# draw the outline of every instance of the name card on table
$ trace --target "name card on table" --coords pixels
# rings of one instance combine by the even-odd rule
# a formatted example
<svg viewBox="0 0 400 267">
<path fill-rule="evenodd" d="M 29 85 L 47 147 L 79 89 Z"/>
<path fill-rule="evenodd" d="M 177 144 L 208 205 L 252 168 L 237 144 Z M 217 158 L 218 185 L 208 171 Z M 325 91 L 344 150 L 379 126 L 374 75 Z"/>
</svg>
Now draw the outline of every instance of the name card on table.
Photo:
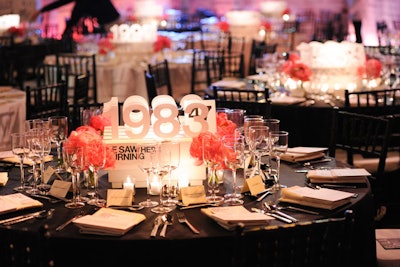
<svg viewBox="0 0 400 267">
<path fill-rule="evenodd" d="M 134 178 L 136 187 L 146 187 L 146 175 L 139 167 L 142 161 L 149 160 L 144 158 L 142 151 L 149 148 L 148 143 L 154 140 L 169 140 L 174 139 L 180 141 L 180 163 L 177 169 L 172 172 L 172 180 L 179 180 L 181 176 L 189 177 L 191 185 L 200 184 L 205 177 L 205 166 L 195 166 L 195 160 L 190 155 L 190 146 L 193 138 L 206 131 L 216 132 L 216 109 L 214 100 L 204 100 L 194 94 L 183 97 L 178 108 L 173 98 L 168 95 L 163 95 L 155 97 L 152 101 L 150 107 L 146 99 L 137 95 L 128 97 L 123 104 L 122 113 L 124 125 L 119 125 L 119 112 L 118 101 L 115 96 L 108 102 L 104 104 L 103 115 L 109 117 L 111 121 L 111 126 L 106 127 L 104 133 L 104 141 L 116 151 L 117 161 L 114 168 L 108 170 L 108 178 L 114 188 L 121 188 L 124 180 L 128 175 Z"/>
</svg>

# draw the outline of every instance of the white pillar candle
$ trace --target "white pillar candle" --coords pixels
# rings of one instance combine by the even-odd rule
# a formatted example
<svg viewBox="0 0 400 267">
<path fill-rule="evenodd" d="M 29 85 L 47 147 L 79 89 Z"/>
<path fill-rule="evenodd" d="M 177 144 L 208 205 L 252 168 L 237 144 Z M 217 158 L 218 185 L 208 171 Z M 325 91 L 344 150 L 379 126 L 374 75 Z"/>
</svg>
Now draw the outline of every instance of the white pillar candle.
<svg viewBox="0 0 400 267">
<path fill-rule="evenodd" d="M 134 196 L 135 193 L 134 184 L 131 180 L 130 176 L 128 176 L 126 180 L 127 181 L 123 183 L 123 188 L 131 191 Z"/>
</svg>

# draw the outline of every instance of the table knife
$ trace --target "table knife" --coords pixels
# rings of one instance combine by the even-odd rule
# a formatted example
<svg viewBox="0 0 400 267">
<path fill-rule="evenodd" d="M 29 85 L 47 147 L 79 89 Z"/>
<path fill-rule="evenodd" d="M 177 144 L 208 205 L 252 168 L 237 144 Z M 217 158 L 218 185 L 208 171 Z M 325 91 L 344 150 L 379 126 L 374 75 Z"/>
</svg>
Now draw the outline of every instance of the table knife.
<svg viewBox="0 0 400 267">
<path fill-rule="evenodd" d="M 261 209 L 256 208 L 252 208 L 252 211 L 259 212 L 257 213 L 262 213 L 270 216 L 287 223 L 291 223 L 293 222 L 289 219 L 281 216 L 277 214 L 265 211 Z"/>
<path fill-rule="evenodd" d="M 12 222 L 26 218 L 37 216 L 39 214 L 45 210 L 41 210 L 41 211 L 34 212 L 27 214 L 14 217 L 7 219 L 2 220 L 1 219 L 0 224 L 6 225 L 9 225 L 10 223 L 11 222 Z"/>
</svg>

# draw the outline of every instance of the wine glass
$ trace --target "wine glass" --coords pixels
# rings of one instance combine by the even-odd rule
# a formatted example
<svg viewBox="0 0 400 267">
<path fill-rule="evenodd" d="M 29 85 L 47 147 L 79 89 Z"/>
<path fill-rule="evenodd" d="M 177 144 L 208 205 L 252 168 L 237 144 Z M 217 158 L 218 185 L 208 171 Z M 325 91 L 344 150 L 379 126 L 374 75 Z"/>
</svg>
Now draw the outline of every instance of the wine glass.
<svg viewBox="0 0 400 267">
<path fill-rule="evenodd" d="M 227 113 L 226 111 L 227 116 L 227 120 L 228 119 L 236 124 L 236 130 L 240 133 L 244 132 L 243 131 L 244 115 L 245 117 L 246 110 L 242 109 L 230 109 Z"/>
<path fill-rule="evenodd" d="M 26 190 L 26 193 L 34 195 L 40 193 L 40 191 L 37 186 L 38 185 L 39 177 L 37 169 L 37 163 L 41 158 L 41 154 L 43 151 L 43 147 L 41 141 L 43 132 L 39 129 L 33 129 L 26 133 L 27 142 L 29 147 L 29 151 L 26 156 L 32 161 L 32 167 L 33 177 L 34 179 L 32 183 L 32 187 L 30 189 Z"/>
<path fill-rule="evenodd" d="M 84 166 L 84 149 L 80 147 L 77 147 L 72 144 L 65 141 L 64 146 L 62 152 L 63 157 L 63 161 L 65 165 L 67 171 L 71 173 L 72 185 L 72 190 L 73 194 L 72 201 L 65 204 L 65 207 L 73 209 L 78 208 L 85 206 L 85 203 L 80 201 L 78 197 L 78 185 L 77 176 Z"/>
<path fill-rule="evenodd" d="M 266 152 L 267 159 L 266 163 L 267 171 L 266 170 L 267 176 L 267 180 L 270 180 L 273 174 L 272 172 L 271 163 L 271 157 L 270 153 L 271 149 L 271 145 L 272 145 L 270 136 L 271 132 L 275 131 L 279 131 L 280 120 L 279 119 L 271 118 L 266 118 L 268 119 L 264 119 L 264 125 L 268 126 L 269 128 L 269 132 L 270 134 L 266 137 L 267 147 L 268 145 Z"/>
<path fill-rule="evenodd" d="M 210 195 L 206 197 L 208 203 L 220 203 L 224 201 L 224 197 L 216 194 L 219 192 L 219 184 L 220 184 L 218 175 L 217 171 L 221 164 L 221 155 L 217 155 L 219 154 L 221 145 L 221 141 L 219 137 L 204 135 L 202 141 L 202 155 L 203 161 L 206 166 L 207 170 L 207 185 L 208 191 Z"/>
<path fill-rule="evenodd" d="M 222 143 L 224 147 L 223 151 L 225 164 L 231 169 L 232 173 L 232 192 L 224 195 L 225 200 L 224 203 L 231 205 L 239 205 L 243 204 L 242 196 L 240 192 L 244 182 L 244 177 L 243 175 L 240 184 L 237 178 L 237 168 L 244 168 L 244 148 L 245 144 L 244 140 L 244 136 L 240 135 L 225 135 L 222 139 Z"/>
<path fill-rule="evenodd" d="M 250 176 L 251 177 L 255 176 L 256 175 L 260 175 L 264 181 L 265 178 L 264 175 L 261 169 L 261 157 L 262 155 L 268 148 L 267 142 L 269 134 L 269 127 L 264 125 L 254 125 L 249 127 L 248 137 L 250 141 L 252 151 L 255 157 L 255 166 Z"/>
<path fill-rule="evenodd" d="M 92 192 L 90 193 L 91 197 L 87 202 L 88 204 L 93 205 L 100 207 L 104 206 L 104 200 L 99 198 L 98 191 L 98 183 L 99 175 L 98 173 L 100 169 L 104 168 L 106 161 L 106 145 L 101 141 L 94 141 L 85 145 L 85 155 L 84 157 L 85 165 L 89 170 L 89 187 Z"/>
<path fill-rule="evenodd" d="M 18 157 L 20 166 L 20 176 L 21 182 L 20 186 L 14 188 L 14 190 L 19 192 L 23 192 L 30 188 L 26 185 L 25 184 L 25 179 L 23 162 L 25 157 L 29 150 L 29 148 L 26 141 L 26 137 L 25 133 L 13 133 L 11 134 L 12 146 L 12 151 L 14 155 Z"/>
<path fill-rule="evenodd" d="M 163 205 L 168 206 L 175 206 L 177 202 L 178 202 L 176 198 L 177 198 L 179 193 L 178 184 L 178 180 L 172 181 L 172 172 L 176 169 L 178 168 L 180 161 L 180 142 L 176 140 L 171 140 L 169 141 L 163 141 L 162 144 L 167 149 L 170 151 L 170 161 L 168 167 L 167 165 L 168 171 L 168 178 L 166 182 L 163 186 L 162 192 L 167 196 L 167 200 L 164 201 Z"/>
<path fill-rule="evenodd" d="M 142 147 L 143 159 L 142 159 L 140 164 L 139 165 L 140 169 L 145 173 L 146 173 L 147 191 L 147 198 L 146 200 L 139 203 L 140 206 L 147 207 L 154 207 L 160 204 L 156 201 L 152 201 L 150 197 L 151 193 L 151 185 L 152 187 L 151 175 L 154 174 L 154 162 L 156 159 L 156 154 L 155 156 L 156 151 L 157 143 L 153 143 L 151 142 Z"/>
<path fill-rule="evenodd" d="M 254 153 L 254 149 L 250 139 L 249 138 L 249 130 L 251 126 L 262 125 L 263 125 L 263 118 L 262 116 L 258 116 L 254 117 L 253 116 L 249 117 L 245 117 L 243 125 L 243 134 L 245 138 L 245 142 L 248 148 L 248 149 L 250 156 L 250 163 L 245 162 L 245 177 L 249 177 L 252 172 L 253 167 L 249 165 L 253 162 L 255 157 Z"/>
<path fill-rule="evenodd" d="M 49 121 L 51 129 L 51 141 L 56 144 L 57 154 L 57 161 L 56 172 L 58 173 L 62 173 L 66 171 L 63 167 L 61 153 L 61 142 L 67 138 L 68 134 L 68 117 L 64 116 L 51 116 L 50 118 L 49 116 Z"/>
<path fill-rule="evenodd" d="M 271 156 L 275 157 L 277 166 L 276 167 L 276 173 L 275 178 L 274 189 L 279 190 L 283 187 L 287 187 L 285 185 L 281 185 L 280 182 L 280 156 L 285 153 L 286 153 L 288 146 L 288 142 L 289 132 L 285 131 L 272 131 L 270 135 L 272 144 L 271 149 Z"/>
<path fill-rule="evenodd" d="M 174 207 L 164 205 L 165 201 L 163 201 L 163 197 L 166 196 L 166 192 L 164 192 L 163 183 L 164 176 L 169 173 L 171 162 L 171 153 L 168 147 L 166 147 L 165 143 L 161 142 L 156 148 L 155 158 L 154 165 L 154 169 L 153 169 L 155 174 L 158 179 L 158 183 L 160 190 L 160 204 L 157 206 L 152 208 L 151 211 L 155 213 L 167 213 L 173 210 Z"/>
<path fill-rule="evenodd" d="M 42 134 L 42 138 L 40 139 L 42 143 L 42 150 L 40 154 L 40 183 L 38 184 L 38 188 L 41 194 L 45 194 L 46 195 L 50 190 L 51 185 L 44 181 L 45 167 L 45 162 L 46 156 L 50 155 L 51 149 L 51 141 L 50 130 L 44 128 Z"/>
</svg>

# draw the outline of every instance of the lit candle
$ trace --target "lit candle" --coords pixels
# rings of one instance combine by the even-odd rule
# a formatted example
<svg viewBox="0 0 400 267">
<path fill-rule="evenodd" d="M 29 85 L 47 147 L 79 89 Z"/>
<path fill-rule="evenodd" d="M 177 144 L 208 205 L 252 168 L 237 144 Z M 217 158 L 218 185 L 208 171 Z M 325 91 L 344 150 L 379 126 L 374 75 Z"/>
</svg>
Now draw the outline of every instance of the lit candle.
<svg viewBox="0 0 400 267">
<path fill-rule="evenodd" d="M 189 185 L 189 179 L 187 175 L 185 174 L 181 176 L 180 176 L 178 180 L 178 186 L 179 188 L 188 187 Z"/>
<path fill-rule="evenodd" d="M 134 184 L 131 180 L 130 176 L 128 176 L 126 180 L 127 181 L 123 183 L 123 188 L 128 190 L 132 191 L 133 196 L 135 193 Z"/>
<path fill-rule="evenodd" d="M 149 191 L 151 195 L 159 195 L 161 190 L 161 185 L 159 181 L 155 180 L 154 180 L 150 182 L 150 189 Z"/>
</svg>

